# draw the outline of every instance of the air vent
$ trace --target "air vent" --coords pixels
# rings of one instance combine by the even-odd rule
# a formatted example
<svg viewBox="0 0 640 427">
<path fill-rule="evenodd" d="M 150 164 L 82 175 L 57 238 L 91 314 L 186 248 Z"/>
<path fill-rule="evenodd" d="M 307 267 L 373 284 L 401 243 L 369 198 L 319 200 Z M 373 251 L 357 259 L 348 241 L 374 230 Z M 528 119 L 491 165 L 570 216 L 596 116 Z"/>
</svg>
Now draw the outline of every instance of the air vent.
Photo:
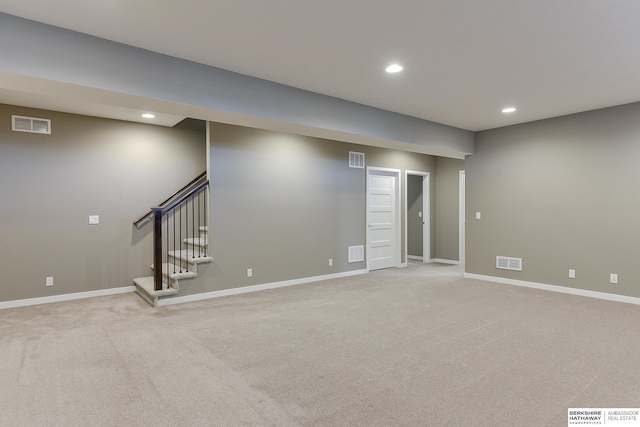
<svg viewBox="0 0 640 427">
<path fill-rule="evenodd" d="M 348 261 L 349 263 L 360 262 L 364 261 L 364 246 L 360 245 L 361 246 L 352 246 L 348 247 Z"/>
<path fill-rule="evenodd" d="M 517 271 L 522 271 L 522 258 L 516 258 L 500 256 L 496 256 L 496 268 L 501 269 Z"/>
<path fill-rule="evenodd" d="M 364 153 L 354 152 L 349 152 L 349 167 L 352 168 L 361 168 L 361 169 L 365 167 L 365 157 Z"/>
<path fill-rule="evenodd" d="M 43 134 L 51 134 L 51 120 L 45 119 L 12 115 L 12 130 L 14 131 L 34 133 Z"/>
</svg>

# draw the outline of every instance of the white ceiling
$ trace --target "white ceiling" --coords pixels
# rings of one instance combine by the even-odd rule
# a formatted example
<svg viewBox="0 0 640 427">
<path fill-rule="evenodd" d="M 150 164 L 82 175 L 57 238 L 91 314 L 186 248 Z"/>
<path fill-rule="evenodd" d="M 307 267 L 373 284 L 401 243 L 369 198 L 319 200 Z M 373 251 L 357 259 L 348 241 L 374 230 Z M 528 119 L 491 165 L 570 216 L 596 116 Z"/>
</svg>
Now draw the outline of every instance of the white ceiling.
<svg viewBox="0 0 640 427">
<path fill-rule="evenodd" d="M 155 0 L 0 0 L 0 11 L 134 46 L 380 108 L 475 131 L 633 102 L 640 101 L 640 2 L 636 0 L 294 0 L 178 0 L 159 2 Z M 405 71 L 397 75 L 386 74 L 383 69 L 393 61 L 404 65 Z M 507 116 L 500 111 L 505 106 L 517 106 L 517 112 Z"/>
</svg>

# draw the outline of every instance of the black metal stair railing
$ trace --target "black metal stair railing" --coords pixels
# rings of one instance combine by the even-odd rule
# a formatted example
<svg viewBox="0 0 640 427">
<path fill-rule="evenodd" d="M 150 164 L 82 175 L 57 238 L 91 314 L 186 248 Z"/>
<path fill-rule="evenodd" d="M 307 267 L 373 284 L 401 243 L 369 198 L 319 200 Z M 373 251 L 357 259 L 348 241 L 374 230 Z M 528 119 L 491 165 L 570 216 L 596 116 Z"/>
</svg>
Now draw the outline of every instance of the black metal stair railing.
<svg viewBox="0 0 640 427">
<path fill-rule="evenodd" d="M 207 227 L 208 209 L 207 203 L 209 182 L 206 181 L 190 189 L 179 197 L 175 197 L 169 204 L 152 208 L 152 216 L 154 225 L 153 238 L 154 286 L 155 291 L 162 290 L 163 263 L 168 264 L 166 274 L 189 272 L 189 259 L 207 257 L 208 248 L 206 238 L 197 240 L 201 234 L 202 227 Z M 169 254 L 172 250 L 174 262 L 169 263 Z M 190 236 L 192 240 L 189 245 L 185 241 Z"/>
</svg>

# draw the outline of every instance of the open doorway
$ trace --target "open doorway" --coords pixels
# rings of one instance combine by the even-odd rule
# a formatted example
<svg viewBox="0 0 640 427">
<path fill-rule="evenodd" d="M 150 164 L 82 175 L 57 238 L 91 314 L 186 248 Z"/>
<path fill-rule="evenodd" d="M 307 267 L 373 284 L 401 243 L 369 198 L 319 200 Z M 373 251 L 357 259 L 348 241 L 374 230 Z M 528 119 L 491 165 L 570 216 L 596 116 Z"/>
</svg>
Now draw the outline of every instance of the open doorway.
<svg viewBox="0 0 640 427">
<path fill-rule="evenodd" d="M 427 172 L 411 171 L 405 171 L 405 198 L 406 202 L 405 213 L 405 253 L 408 260 L 420 261 L 426 263 L 431 262 L 431 245 L 430 230 L 431 226 L 430 211 L 430 174 Z"/>
</svg>

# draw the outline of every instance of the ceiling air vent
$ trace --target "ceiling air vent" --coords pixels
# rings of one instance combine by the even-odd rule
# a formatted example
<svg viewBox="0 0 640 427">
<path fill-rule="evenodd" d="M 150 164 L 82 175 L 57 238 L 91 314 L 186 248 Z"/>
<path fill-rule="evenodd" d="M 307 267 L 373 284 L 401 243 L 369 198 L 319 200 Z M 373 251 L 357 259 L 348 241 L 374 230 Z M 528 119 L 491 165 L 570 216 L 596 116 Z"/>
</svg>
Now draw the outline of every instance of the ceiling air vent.
<svg viewBox="0 0 640 427">
<path fill-rule="evenodd" d="M 364 246 L 360 245 L 361 246 L 349 246 L 348 249 L 348 262 L 351 263 L 364 261 Z"/>
<path fill-rule="evenodd" d="M 354 152 L 349 152 L 349 167 L 352 168 L 364 168 L 365 166 L 365 157 L 364 153 Z"/>
<path fill-rule="evenodd" d="M 14 131 L 34 133 L 43 134 L 51 134 L 51 120 L 45 119 L 12 115 L 12 130 Z"/>
<path fill-rule="evenodd" d="M 517 271 L 522 271 L 522 258 L 516 258 L 500 256 L 496 256 L 496 268 L 501 269 Z"/>
</svg>

